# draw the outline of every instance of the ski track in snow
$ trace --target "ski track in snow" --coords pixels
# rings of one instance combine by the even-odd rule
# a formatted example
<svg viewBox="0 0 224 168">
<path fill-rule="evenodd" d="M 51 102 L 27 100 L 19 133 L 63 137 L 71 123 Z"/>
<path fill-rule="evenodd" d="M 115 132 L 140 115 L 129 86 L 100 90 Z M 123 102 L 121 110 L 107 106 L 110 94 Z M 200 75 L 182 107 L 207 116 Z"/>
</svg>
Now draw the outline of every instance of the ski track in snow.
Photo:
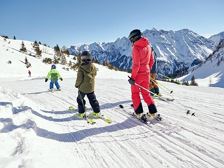
<svg viewBox="0 0 224 168">
<path fill-rule="evenodd" d="M 12 82 L 14 81 L 1 81 L 0 96 L 1 100 L 0 105 L 0 146 L 7 145 L 6 139 L 9 139 L 10 146 L 4 153 L 0 151 L 0 167 L 9 167 L 13 165 L 17 165 L 17 167 L 75 167 L 91 168 L 100 167 L 104 168 L 113 167 L 124 168 L 128 167 L 133 168 L 156 167 L 205 168 L 219 168 L 224 167 L 223 155 L 224 147 L 224 131 L 223 96 L 224 90 L 212 88 L 185 87 L 172 84 L 166 86 L 174 90 L 173 97 L 175 98 L 174 102 L 165 102 L 155 99 L 159 112 L 163 117 L 163 121 L 154 124 L 146 125 L 137 120 L 130 115 L 133 110 L 131 106 L 130 93 L 130 87 L 126 81 L 122 80 L 111 80 L 97 79 L 96 88 L 96 94 L 101 106 L 101 112 L 112 119 L 112 124 L 107 124 L 99 119 L 95 125 L 88 125 L 85 120 L 78 119 L 72 116 L 78 111 L 68 111 L 70 105 L 77 107 L 76 102 L 77 91 L 74 87 L 74 79 L 66 79 L 61 83 L 62 91 L 52 93 L 47 91 L 48 85 L 44 84 L 42 79 Z M 191 113 L 195 112 L 196 116 L 186 115 L 187 109 L 191 109 Z M 88 112 L 92 112 L 88 103 L 87 103 Z M 119 108 L 120 103 L 125 107 L 123 109 Z M 143 102 L 145 112 L 147 108 Z M 6 88 L 10 90 L 2 89 Z"/>
</svg>

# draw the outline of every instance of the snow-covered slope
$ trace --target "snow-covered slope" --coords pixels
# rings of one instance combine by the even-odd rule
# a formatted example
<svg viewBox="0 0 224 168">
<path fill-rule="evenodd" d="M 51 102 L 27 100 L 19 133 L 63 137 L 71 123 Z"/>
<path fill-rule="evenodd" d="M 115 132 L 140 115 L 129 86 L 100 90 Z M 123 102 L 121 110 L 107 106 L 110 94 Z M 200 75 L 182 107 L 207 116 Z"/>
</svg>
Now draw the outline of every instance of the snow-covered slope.
<svg viewBox="0 0 224 168">
<path fill-rule="evenodd" d="M 220 41 L 224 39 L 224 32 L 220 32 L 222 33 L 219 33 L 210 37 L 209 40 L 212 40 L 215 44 L 216 47 L 218 45 Z"/>
<path fill-rule="evenodd" d="M 205 62 L 194 68 L 192 70 L 189 74 L 180 78 L 182 80 L 191 80 L 193 74 L 196 79 L 196 82 L 201 86 L 207 86 L 220 87 L 224 87 L 224 40 L 222 40 L 219 45 L 218 45 L 216 50 L 209 56 Z"/>
<path fill-rule="evenodd" d="M 4 40 L 4 38 L 0 37 L 0 63 L 1 65 L 0 78 L 10 78 L 15 77 L 19 79 L 29 79 L 42 78 L 46 77 L 47 74 L 50 69 L 50 65 L 46 64 L 43 63 L 42 60 L 47 57 L 48 58 L 52 58 L 52 60 L 54 56 L 54 52 L 52 48 L 46 47 L 42 45 L 40 45 L 40 49 L 42 50 L 42 57 L 39 59 L 29 55 L 30 52 L 34 55 L 36 54 L 35 53 L 32 46 L 32 42 L 28 41 L 23 41 L 27 50 L 27 54 L 19 52 L 21 45 L 22 41 L 20 40 L 16 40 L 8 39 Z M 116 77 L 113 72 L 107 68 L 97 64 L 96 65 L 98 69 L 98 76 L 99 78 Z M 66 70 L 67 66 L 56 64 L 57 68 L 61 74 L 63 78 L 66 77 L 75 77 L 76 73 L 72 70 Z M 30 62 L 32 66 L 31 67 L 27 69 L 24 63 L 23 63 L 25 58 L 26 56 L 29 62 Z M 32 77 L 28 77 L 28 70 L 30 70 L 32 74 Z M 123 76 L 127 76 L 127 74 L 122 72 Z M 7 62 L 9 61 L 13 62 L 10 64 Z M 71 59 L 73 58 L 69 58 L 67 59 Z"/>
<path fill-rule="evenodd" d="M 23 60 L 25 56 L 6 47 L 5 43 L 0 43 L 0 59 L 1 63 L 0 80 L 0 168 L 51 168 L 94 168 L 98 167 L 103 168 L 164 168 L 199 168 L 203 167 L 208 168 L 220 168 L 224 167 L 224 145 L 223 141 L 224 137 L 224 117 L 223 112 L 224 90 L 219 88 L 188 87 L 162 82 L 159 83 L 174 91 L 172 95 L 166 95 L 166 91 L 161 88 L 162 95 L 170 96 L 176 99 L 172 102 L 166 102 L 155 99 L 159 113 L 163 116 L 163 121 L 148 126 L 131 117 L 132 113 L 130 87 L 127 81 L 127 73 L 108 70 L 106 67 L 98 66 L 98 73 L 96 81 L 96 95 L 101 107 L 101 113 L 111 118 L 113 123 L 109 124 L 97 119 L 95 125 L 89 125 L 85 120 L 81 120 L 74 117 L 78 110 L 68 111 L 69 106 L 73 106 L 77 109 L 76 99 L 78 91 L 74 88 L 75 75 L 74 71 L 64 72 L 58 64 L 58 69 L 64 75 L 68 74 L 61 83 L 62 91 L 53 93 L 48 91 L 48 84 L 39 78 L 26 78 L 26 73 L 22 71 L 24 67 L 20 67 L 19 62 L 21 56 Z M 41 72 L 44 76 L 50 68 L 39 60 L 34 58 L 32 65 L 34 73 Z M 11 59 L 13 67 L 7 67 L 6 60 L 6 56 Z M 87 100 L 87 114 L 92 111 Z M 3 78 L 5 72 L 1 69 L 8 69 L 7 78 Z M 185 114 L 189 109 L 195 116 Z M 148 108 L 143 104 L 146 113 Z M 122 104 L 125 108 L 118 108 Z M 15 67 L 18 73 L 13 72 Z M 29 56 L 28 60 L 33 60 Z"/>
<path fill-rule="evenodd" d="M 158 56 L 159 72 L 163 74 L 172 74 L 176 72 L 194 65 L 205 60 L 212 51 L 214 47 L 214 42 L 203 37 L 187 29 L 176 31 L 168 31 L 152 29 L 153 30 L 144 30 L 143 35 L 150 39 L 151 42 L 154 47 L 156 52 Z M 129 40 L 125 37 L 119 38 L 114 42 L 108 43 L 93 43 L 89 45 L 73 46 L 70 48 L 70 52 L 74 53 L 74 54 L 84 50 L 89 50 L 96 59 L 100 62 L 107 60 L 114 65 L 122 69 L 130 69 L 131 65 L 131 44 Z"/>
<path fill-rule="evenodd" d="M 28 60 L 31 64 L 31 67 L 28 69 L 31 70 L 32 75 L 32 79 L 34 77 L 44 77 L 49 70 L 50 69 L 50 65 L 44 64 L 41 60 L 46 57 L 53 58 L 54 52 L 52 48 L 46 47 L 42 45 L 40 45 L 40 49 L 42 50 L 42 55 L 43 55 L 41 59 L 36 58 L 29 55 L 35 55 L 35 51 L 34 51 L 32 46 L 32 42 L 28 41 L 23 41 L 25 46 L 27 50 L 27 53 L 23 53 L 19 52 L 21 45 L 22 41 L 20 40 L 5 39 L 1 37 L 0 38 L 0 57 L 1 71 L 0 75 L 1 79 L 3 77 L 7 78 L 16 77 L 24 78 L 28 77 L 28 70 L 23 62 L 26 56 Z M 60 69 L 63 67 L 59 66 L 58 68 Z M 11 61 L 11 64 L 8 63 L 8 61 Z M 66 74 L 68 72 L 61 72 Z"/>
<path fill-rule="evenodd" d="M 72 116 L 78 111 L 69 111 L 68 107 L 72 105 L 77 108 L 76 102 L 77 91 L 74 87 L 74 79 L 67 78 L 61 83 L 63 90 L 60 92 L 49 93 L 47 90 L 48 85 L 39 79 L 26 81 L 1 81 L 0 96 L 0 167 L 5 168 L 17 167 L 32 168 L 40 167 L 45 168 L 53 167 L 58 168 L 66 167 L 67 168 L 93 168 L 97 167 L 108 168 L 119 168 L 124 167 L 137 168 L 142 167 L 152 168 L 156 167 L 183 168 L 195 167 L 219 168 L 224 167 L 223 156 L 224 145 L 223 142 L 224 129 L 223 100 L 224 89 L 211 88 L 185 87 L 172 84 L 162 83 L 174 91 L 176 100 L 173 102 L 167 103 L 159 100 L 155 100 L 159 111 L 164 119 L 161 123 L 154 124 L 147 126 L 132 118 L 128 113 L 132 113 L 130 90 L 126 79 L 122 80 L 116 79 L 107 80 L 103 79 L 97 79 L 96 92 L 101 108 L 101 113 L 111 118 L 113 122 L 109 125 L 99 119 L 95 125 L 88 125 L 85 120 L 80 120 Z M 186 108 L 196 113 L 196 117 L 186 115 Z M 88 113 L 91 112 L 89 104 L 87 102 Z M 124 110 L 118 107 L 121 103 L 124 107 Z M 118 77 L 120 72 L 115 72 Z M 145 110 L 148 108 L 144 105 Z"/>
</svg>

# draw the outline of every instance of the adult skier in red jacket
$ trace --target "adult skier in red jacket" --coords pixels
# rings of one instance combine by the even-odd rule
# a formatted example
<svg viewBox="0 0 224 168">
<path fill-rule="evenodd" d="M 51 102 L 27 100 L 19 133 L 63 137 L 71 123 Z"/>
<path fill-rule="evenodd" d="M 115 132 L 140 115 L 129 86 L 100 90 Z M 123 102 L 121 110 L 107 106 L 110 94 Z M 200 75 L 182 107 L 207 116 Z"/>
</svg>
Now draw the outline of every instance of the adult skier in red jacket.
<svg viewBox="0 0 224 168">
<path fill-rule="evenodd" d="M 135 83 L 138 84 L 143 87 L 148 89 L 149 87 L 150 75 L 150 71 L 154 63 L 154 59 L 152 54 L 152 50 L 150 46 L 150 42 L 144 37 L 142 37 L 142 34 L 140 30 L 136 29 L 132 31 L 131 30 L 129 37 L 129 38 L 133 45 L 132 46 L 132 70 L 131 77 L 129 80 L 130 85 L 131 83 L 132 101 L 136 116 L 145 120 L 146 115 L 143 115 L 143 109 L 140 97 L 140 92 L 148 107 L 149 113 L 148 111 L 147 116 L 154 118 L 156 116 L 157 110 L 154 101 L 149 93 L 145 90 L 140 88 L 139 86 L 135 85 Z"/>
</svg>

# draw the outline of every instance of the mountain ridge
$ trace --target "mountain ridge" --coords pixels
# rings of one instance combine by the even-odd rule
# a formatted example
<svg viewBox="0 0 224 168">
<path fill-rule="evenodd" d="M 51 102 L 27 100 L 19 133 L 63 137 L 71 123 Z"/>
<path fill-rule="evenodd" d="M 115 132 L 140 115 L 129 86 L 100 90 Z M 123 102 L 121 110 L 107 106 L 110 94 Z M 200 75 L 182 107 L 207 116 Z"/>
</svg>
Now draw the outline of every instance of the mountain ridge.
<svg viewBox="0 0 224 168">
<path fill-rule="evenodd" d="M 143 31 L 143 35 L 149 39 L 157 54 L 158 58 L 157 57 L 158 64 L 160 68 L 158 71 L 163 74 L 174 74 L 179 71 L 183 69 L 187 69 L 194 65 L 199 63 L 205 61 L 209 54 L 211 54 L 215 47 L 215 42 L 200 35 L 188 29 L 184 29 L 176 31 L 170 30 L 171 31 L 159 30 L 153 28 L 152 30 L 148 30 Z M 88 45 L 84 44 L 80 46 L 71 46 L 69 50 L 73 54 L 77 54 L 85 50 L 90 51 L 93 56 L 98 62 L 102 63 L 105 61 L 107 61 L 116 67 L 123 70 L 127 70 L 131 69 L 131 43 L 127 37 L 119 37 L 114 42 L 104 43 L 92 43 Z"/>
<path fill-rule="evenodd" d="M 194 76 L 201 87 L 202 86 L 222 87 L 224 87 L 224 68 L 223 70 L 224 62 L 224 39 L 222 40 L 221 40 L 216 48 L 213 52 L 213 53 L 208 56 L 210 57 L 207 57 L 206 61 L 191 69 L 189 73 L 186 75 L 180 78 L 181 80 L 185 80 L 189 81 Z"/>
</svg>

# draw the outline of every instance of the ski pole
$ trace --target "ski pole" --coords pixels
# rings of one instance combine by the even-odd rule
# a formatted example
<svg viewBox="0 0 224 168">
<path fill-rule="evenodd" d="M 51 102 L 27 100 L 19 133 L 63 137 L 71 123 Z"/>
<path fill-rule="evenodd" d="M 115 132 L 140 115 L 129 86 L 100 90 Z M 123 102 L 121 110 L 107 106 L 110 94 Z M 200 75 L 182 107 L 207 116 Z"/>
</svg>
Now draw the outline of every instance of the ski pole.
<svg viewBox="0 0 224 168">
<path fill-rule="evenodd" d="M 144 90 L 147 91 L 147 92 L 152 94 L 160 99 L 164 101 L 164 99 L 160 96 L 162 95 L 158 95 L 152 92 L 148 89 L 147 89 L 144 87 L 135 82 L 134 85 L 135 85 Z M 132 78 L 130 76 L 127 77 Z"/>
<path fill-rule="evenodd" d="M 163 87 L 166 91 L 167 89 L 167 93 L 169 90 L 169 94 L 172 94 L 173 92 L 173 90 L 171 90 L 166 87 L 160 83 L 156 82 L 157 81 L 151 78 L 150 80 L 156 85 L 159 87 Z"/>
<path fill-rule="evenodd" d="M 158 95 L 154 93 L 140 85 L 136 83 L 135 84 L 135 85 L 144 90 L 148 92 L 149 93 L 153 94 L 153 96 L 158 97 L 160 100 L 165 101 L 167 100 L 165 99 L 160 95 Z"/>
<path fill-rule="evenodd" d="M 156 94 L 147 89 L 140 85 L 136 83 L 135 84 L 135 85 L 148 92 L 154 95 L 156 95 Z"/>
<path fill-rule="evenodd" d="M 182 101 L 181 103 L 178 99 L 174 99 L 177 101 L 175 101 L 177 106 L 178 104 L 180 108 L 181 107 L 185 109 L 186 109 L 185 105 L 183 103 L 182 105 Z M 160 73 L 159 72 L 160 75 L 166 77 L 167 79 L 171 79 L 172 81 L 172 79 Z M 190 110 L 188 108 L 186 114 L 190 114 Z M 174 98 L 173 95 L 169 95 L 173 98 Z M 165 87 L 164 84 L 163 86 Z M 194 114 L 193 112 L 192 114 Z"/>
<path fill-rule="evenodd" d="M 135 84 L 135 85 L 148 92 L 151 93 L 159 98 L 159 99 L 164 100 L 161 96 L 154 93 L 145 88 L 140 85 L 136 83 Z M 184 106 L 186 106 L 181 103 L 180 102 L 180 101 L 175 100 L 177 101 L 176 105 L 178 102 L 178 105 L 182 108 L 184 109 L 182 110 L 186 110 L 186 114 L 189 114 L 190 112 L 190 110 L 185 108 Z M 194 113 L 194 115 L 195 115 L 195 114 Z"/>
<path fill-rule="evenodd" d="M 177 103 L 180 107 L 184 107 L 184 106 L 181 102 L 176 99 L 176 105 Z M 168 77 L 159 73 L 160 75 L 165 77 L 169 79 L 172 79 Z M 190 110 L 187 110 L 186 114 L 190 113 Z M 174 98 L 173 95 L 170 95 L 173 99 Z M 164 84 L 163 87 L 165 88 Z M 172 93 L 174 92 L 172 91 L 171 89 Z M 169 93 L 171 94 L 171 92 Z M 168 89 L 168 88 L 167 87 L 167 89 Z"/>
<path fill-rule="evenodd" d="M 176 100 L 176 104 L 180 106 L 181 107 L 186 108 L 183 106 L 186 106 L 182 104 L 179 100 L 175 99 Z M 163 85 L 159 85 L 162 86 L 168 90 L 170 90 L 168 88 Z M 190 112 L 190 110 L 187 110 L 186 114 L 189 114 Z M 171 89 L 170 94 L 174 92 L 172 91 Z M 173 95 L 169 95 L 173 98 L 174 98 Z M 163 75 L 164 76 L 166 77 L 167 76 Z M 153 81 L 152 79 L 153 83 L 155 80 Z M 170 77 L 169 79 L 171 79 Z M 169 77 L 167 77 L 167 78 L 168 78 Z"/>
<path fill-rule="evenodd" d="M 135 82 L 134 85 L 135 85 L 144 90 L 150 93 L 151 93 L 159 98 L 159 99 L 164 100 L 161 96 L 162 95 L 158 95 L 154 93 L 147 89 Z M 186 114 L 191 112 L 190 111 L 189 109 L 186 110 L 185 106 L 184 108 L 185 105 L 184 105 L 178 101 L 177 100 L 178 104 L 176 103 L 178 105 L 185 110 L 188 111 L 186 113 Z M 127 77 L 132 78 L 130 76 Z"/>
</svg>

